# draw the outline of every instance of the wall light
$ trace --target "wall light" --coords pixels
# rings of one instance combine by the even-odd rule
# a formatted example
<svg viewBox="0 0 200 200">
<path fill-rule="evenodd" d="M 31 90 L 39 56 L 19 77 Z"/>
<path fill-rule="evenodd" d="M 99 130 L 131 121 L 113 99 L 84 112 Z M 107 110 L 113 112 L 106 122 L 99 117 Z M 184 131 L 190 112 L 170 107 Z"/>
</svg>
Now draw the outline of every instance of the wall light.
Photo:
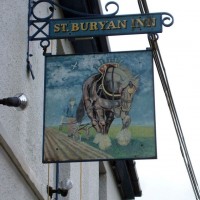
<svg viewBox="0 0 200 200">
<path fill-rule="evenodd" d="M 27 97 L 22 93 L 18 93 L 20 94 L 17 94 L 13 97 L 3 98 L 5 99 L 0 99 L 0 104 L 5 105 L 11 107 L 15 107 L 16 109 L 16 110 L 20 111 L 25 109 L 27 106 L 28 102 Z"/>
<path fill-rule="evenodd" d="M 68 192 L 73 186 L 73 184 L 71 180 L 69 179 L 67 179 L 60 182 L 60 187 L 58 189 L 54 189 L 50 186 L 47 185 L 47 193 L 52 199 L 52 195 L 55 193 L 62 195 L 60 196 L 66 197 L 68 193 Z"/>
</svg>

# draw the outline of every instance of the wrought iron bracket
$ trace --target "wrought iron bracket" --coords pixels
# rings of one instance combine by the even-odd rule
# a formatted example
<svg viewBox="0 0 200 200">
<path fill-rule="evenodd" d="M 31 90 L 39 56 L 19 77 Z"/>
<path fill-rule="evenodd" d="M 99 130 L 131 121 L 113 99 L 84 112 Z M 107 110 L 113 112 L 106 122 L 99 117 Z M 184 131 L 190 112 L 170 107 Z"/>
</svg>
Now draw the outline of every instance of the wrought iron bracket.
<svg viewBox="0 0 200 200">
<path fill-rule="evenodd" d="M 106 15 L 92 14 L 79 12 L 68 8 L 64 7 L 52 0 L 39 0 L 37 1 L 33 0 L 29 0 L 28 19 L 28 37 L 27 58 L 27 70 L 31 75 L 33 80 L 35 77 L 33 71 L 32 66 L 30 62 L 30 58 L 33 54 L 30 54 L 30 42 L 39 40 L 40 42 L 40 46 L 42 47 L 43 51 L 43 55 L 45 55 L 47 51 L 47 49 L 50 45 L 50 40 L 53 39 L 49 37 L 49 32 L 48 28 L 50 21 L 54 16 L 55 7 L 61 8 L 61 9 L 78 16 L 81 17 L 90 17 L 113 16 L 117 14 L 119 10 L 119 6 L 116 2 L 112 1 L 108 2 L 105 6 L 105 10 L 108 11 L 108 7 L 109 5 L 113 5 L 117 6 L 115 12 Z M 47 16 L 40 16 L 42 15 L 39 11 L 40 7 L 44 4 L 46 4 L 47 9 L 48 7 L 48 12 Z"/>
<path fill-rule="evenodd" d="M 98 17 L 113 16 L 117 14 L 119 10 L 119 6 L 116 2 L 112 1 L 107 3 L 105 6 L 106 11 L 108 11 L 108 6 L 112 4 L 113 4 L 117 7 L 116 11 L 110 14 L 105 15 L 93 14 L 79 12 L 68 8 L 64 7 L 57 3 L 52 0 L 40 0 L 36 1 L 28 0 L 30 1 L 29 6 L 29 21 L 28 26 L 29 24 L 29 29 L 32 27 L 33 27 L 36 29 L 31 35 L 29 30 L 29 36 L 28 35 L 29 41 L 40 40 L 41 40 L 41 46 L 43 47 L 42 42 L 43 44 L 43 41 L 49 41 L 49 36 L 48 30 L 45 30 L 49 24 L 50 20 L 52 19 L 54 15 L 55 7 L 58 7 L 68 12 L 76 15 L 80 17 Z M 37 11 L 35 10 L 39 9 L 40 5 L 44 3 L 48 4 L 49 14 L 46 16 L 40 16 L 38 15 L 42 13 L 37 13 Z M 47 44 L 48 47 L 50 43 L 48 42 L 48 46 Z"/>
<path fill-rule="evenodd" d="M 124 35 L 129 34 L 138 34 L 147 33 L 151 39 L 158 40 L 158 34 L 155 38 L 155 34 L 162 32 L 162 25 L 168 27 L 172 25 L 174 21 L 173 16 L 170 14 L 165 12 L 159 13 L 151 13 L 147 16 L 142 15 L 142 16 L 135 15 L 119 16 L 112 18 L 119 12 L 119 6 L 116 2 L 112 1 L 108 2 L 105 6 L 105 10 L 108 11 L 108 5 L 115 5 L 116 9 L 113 13 L 104 15 L 96 14 L 92 14 L 79 12 L 62 6 L 53 0 L 29 0 L 28 19 L 28 36 L 27 59 L 27 67 L 28 73 L 30 73 L 33 79 L 35 78 L 30 60 L 31 55 L 29 45 L 31 41 L 40 41 L 40 45 L 43 50 L 43 55 L 46 55 L 47 49 L 50 45 L 50 40 L 54 39 L 69 38 L 96 36 L 118 35 L 120 34 Z M 73 27 L 71 31 L 67 29 L 67 25 L 72 24 L 74 25 L 78 22 L 73 19 L 54 19 L 54 14 L 56 7 L 61 8 L 61 9 L 79 17 L 78 20 L 80 24 L 88 24 L 87 19 L 97 20 L 101 27 L 89 32 L 84 30 L 88 28 L 83 28 L 84 31 L 76 31 L 77 27 Z M 47 13 L 42 13 L 44 5 L 47 9 Z M 124 27 L 126 22 L 130 22 L 128 27 Z M 155 26 L 155 20 L 158 20 L 158 27 Z M 139 25 L 139 27 L 135 27 L 135 20 Z M 60 31 L 60 26 L 63 25 L 62 29 L 65 30 Z M 111 27 L 105 28 L 109 23 Z M 115 23 L 119 24 L 115 28 Z M 123 22 L 120 26 L 119 22 Z M 116 33 L 115 29 L 119 29 Z M 137 18 L 133 20 L 132 17 Z M 142 4 L 139 6 L 142 7 Z M 59 31 L 56 31 L 57 28 Z"/>
</svg>

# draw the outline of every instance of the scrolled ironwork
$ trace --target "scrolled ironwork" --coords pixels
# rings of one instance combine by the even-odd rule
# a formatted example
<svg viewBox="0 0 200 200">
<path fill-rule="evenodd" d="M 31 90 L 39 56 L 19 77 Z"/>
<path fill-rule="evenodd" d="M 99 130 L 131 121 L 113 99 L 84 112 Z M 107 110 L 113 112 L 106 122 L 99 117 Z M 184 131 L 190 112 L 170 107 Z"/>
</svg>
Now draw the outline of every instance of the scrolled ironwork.
<svg viewBox="0 0 200 200">
<path fill-rule="evenodd" d="M 157 41 L 159 39 L 159 35 L 157 34 L 148 34 L 148 39 L 152 41 Z"/>
<path fill-rule="evenodd" d="M 113 12 L 113 13 L 105 15 L 97 14 L 92 14 L 80 12 L 70 9 L 60 5 L 61 4 L 58 4 L 54 2 L 53 3 L 54 5 L 70 13 L 72 13 L 79 16 L 85 16 L 83 17 L 91 16 L 95 16 L 93 17 L 100 16 L 113 16 L 117 14 L 119 10 L 119 6 L 116 2 L 112 1 L 110 2 L 108 2 L 105 6 L 105 10 L 108 11 L 108 7 L 107 9 L 108 5 L 114 4 L 112 5 L 115 5 L 117 7 L 116 11 Z"/>
<path fill-rule="evenodd" d="M 172 15 L 170 13 L 164 12 L 163 14 L 162 12 L 162 16 L 164 16 L 162 20 L 162 22 L 163 26 L 167 27 L 171 27 L 169 26 L 173 25 L 174 21 L 174 19 Z M 168 23 L 166 23 L 167 20 Z"/>
<path fill-rule="evenodd" d="M 34 41 L 32 40 L 37 40 L 48 39 L 49 37 L 48 33 L 46 33 L 45 29 L 49 24 L 50 20 L 53 18 L 54 14 L 55 6 L 60 8 L 70 13 L 83 17 L 94 17 L 113 16 L 117 14 L 119 10 L 119 6 L 116 2 L 112 1 L 108 2 L 105 6 L 105 9 L 108 13 L 108 6 L 113 5 L 117 6 L 116 7 L 116 10 L 113 12 L 109 14 L 103 15 L 99 14 L 95 14 L 85 13 L 79 12 L 66 7 L 62 6 L 54 1 L 52 0 L 39 0 L 37 1 L 32 1 L 31 4 L 29 14 L 29 27 L 31 26 L 35 28 L 36 29 L 34 33 L 30 36 L 29 34 L 29 40 Z M 44 17 L 38 15 L 41 13 L 36 13 L 36 11 L 42 3 L 49 4 L 49 11 L 51 12 Z"/>
<path fill-rule="evenodd" d="M 40 45 L 42 48 L 46 48 L 50 46 L 50 41 L 48 39 L 44 39 L 40 41 Z"/>
<path fill-rule="evenodd" d="M 35 1 L 33 0 L 29 0 L 28 24 L 28 35 L 27 56 L 27 69 L 30 73 L 33 79 L 35 78 L 29 58 L 30 57 L 29 50 L 29 42 L 32 41 L 36 40 L 40 40 L 40 45 L 43 49 L 43 55 L 45 54 L 50 44 L 50 39 L 49 35 L 48 28 L 50 21 L 53 17 L 54 16 L 55 6 L 62 9 L 63 10 L 81 17 L 92 17 L 109 16 L 113 16 L 117 14 L 119 10 L 119 6 L 116 2 L 112 1 L 108 2 L 105 6 L 105 9 L 108 13 L 108 6 L 112 5 L 116 5 L 116 10 L 112 13 L 104 15 L 98 14 L 82 13 L 60 5 L 53 0 L 39 0 Z M 41 4 L 47 4 L 47 9 L 49 5 L 49 14 L 48 12 L 46 16 L 40 16 L 40 12 L 37 13 L 37 8 L 39 11 Z M 34 31 L 31 35 L 30 33 L 30 27 L 34 27 Z"/>
<path fill-rule="evenodd" d="M 34 18 L 39 21 L 44 21 L 48 20 L 52 18 L 54 13 L 54 2 L 50 0 L 40 0 L 38 1 L 33 1 L 33 5 L 31 9 L 31 13 Z M 46 17 L 40 17 L 36 15 L 34 11 L 38 5 L 42 3 L 46 3 L 51 5 L 49 6 L 50 14 Z"/>
<path fill-rule="evenodd" d="M 117 14 L 119 10 L 119 6 L 116 2 L 112 1 L 108 2 L 105 6 L 105 9 L 108 13 L 108 6 L 110 5 L 114 5 L 116 6 L 116 10 L 112 13 L 104 15 L 99 14 L 95 14 L 85 13 L 77 11 L 74 10 L 63 6 L 58 3 L 57 3 L 52 0 L 40 0 L 38 1 L 33 1 L 33 5 L 32 8 L 31 13 L 36 20 L 42 21 L 50 19 L 52 16 L 53 18 L 54 10 L 54 6 L 58 7 L 70 13 L 80 16 L 84 17 L 95 16 L 93 17 L 100 16 L 113 16 Z M 34 10 L 40 3 L 46 3 L 50 4 L 50 8 L 51 14 L 45 18 L 39 17 L 35 14 Z"/>
<path fill-rule="evenodd" d="M 119 6 L 116 2 L 112 1 L 107 3 L 105 6 L 105 10 L 108 11 L 108 6 L 112 4 L 116 6 L 117 9 L 113 13 L 105 15 L 98 14 L 94 14 L 79 12 L 65 7 L 60 5 L 60 4 L 57 3 L 51 0 L 48 1 L 50 1 L 56 6 L 68 12 L 79 16 L 85 17 L 89 16 L 87 17 L 92 16 L 96 17 L 99 16 L 113 16 L 117 14 L 119 10 Z"/>
<path fill-rule="evenodd" d="M 113 4 L 114 5 L 117 7 L 116 11 L 109 15 L 116 15 L 117 14 L 119 10 L 119 6 L 116 2 L 112 1 L 110 2 L 109 2 L 105 5 L 105 9 L 108 13 L 108 6 Z"/>
<path fill-rule="evenodd" d="M 44 39 L 40 41 L 40 45 L 43 49 L 43 55 L 45 55 L 48 47 L 50 46 L 50 40 L 48 39 Z"/>
</svg>

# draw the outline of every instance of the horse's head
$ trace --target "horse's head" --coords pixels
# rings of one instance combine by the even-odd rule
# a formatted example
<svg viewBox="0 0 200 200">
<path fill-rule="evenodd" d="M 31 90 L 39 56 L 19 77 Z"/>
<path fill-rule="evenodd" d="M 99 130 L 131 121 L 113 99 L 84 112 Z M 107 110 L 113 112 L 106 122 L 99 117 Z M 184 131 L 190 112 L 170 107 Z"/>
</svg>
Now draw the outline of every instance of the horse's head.
<svg viewBox="0 0 200 200">
<path fill-rule="evenodd" d="M 130 109 L 133 97 L 138 87 L 138 77 L 133 77 L 133 76 L 128 70 L 118 67 L 115 66 L 117 65 L 112 65 L 110 64 L 105 67 L 107 67 L 104 74 L 103 73 L 102 85 L 105 93 L 111 97 L 116 98 L 117 96 L 120 100 L 121 98 L 121 104 L 123 111 L 129 111 Z"/>
<path fill-rule="evenodd" d="M 128 112 L 130 110 L 133 98 L 134 95 L 138 87 L 138 83 L 139 79 L 136 77 L 131 80 L 130 79 L 128 85 L 124 88 L 122 89 L 121 94 L 121 109 L 126 112 Z"/>
</svg>

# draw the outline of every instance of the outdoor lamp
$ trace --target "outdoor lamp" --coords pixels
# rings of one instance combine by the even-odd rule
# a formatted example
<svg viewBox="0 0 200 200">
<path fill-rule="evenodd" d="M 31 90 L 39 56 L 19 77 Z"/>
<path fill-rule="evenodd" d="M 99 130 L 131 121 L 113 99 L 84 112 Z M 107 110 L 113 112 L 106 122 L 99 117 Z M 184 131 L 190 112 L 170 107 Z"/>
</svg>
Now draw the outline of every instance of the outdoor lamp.
<svg viewBox="0 0 200 200">
<path fill-rule="evenodd" d="M 50 186 L 47 185 L 47 194 L 52 198 L 53 193 L 61 194 L 61 196 L 66 197 L 68 193 L 68 189 L 69 191 L 73 186 L 73 184 L 71 180 L 69 179 L 67 179 L 60 182 L 60 187 L 58 189 L 54 189 Z"/>
<path fill-rule="evenodd" d="M 11 97 L 0 99 L 0 104 L 5 105 L 11 107 L 15 107 L 16 109 L 16 110 L 20 111 L 25 109 L 27 107 L 28 101 L 26 96 L 22 93 L 18 94 L 17 94 L 13 97 Z"/>
</svg>

